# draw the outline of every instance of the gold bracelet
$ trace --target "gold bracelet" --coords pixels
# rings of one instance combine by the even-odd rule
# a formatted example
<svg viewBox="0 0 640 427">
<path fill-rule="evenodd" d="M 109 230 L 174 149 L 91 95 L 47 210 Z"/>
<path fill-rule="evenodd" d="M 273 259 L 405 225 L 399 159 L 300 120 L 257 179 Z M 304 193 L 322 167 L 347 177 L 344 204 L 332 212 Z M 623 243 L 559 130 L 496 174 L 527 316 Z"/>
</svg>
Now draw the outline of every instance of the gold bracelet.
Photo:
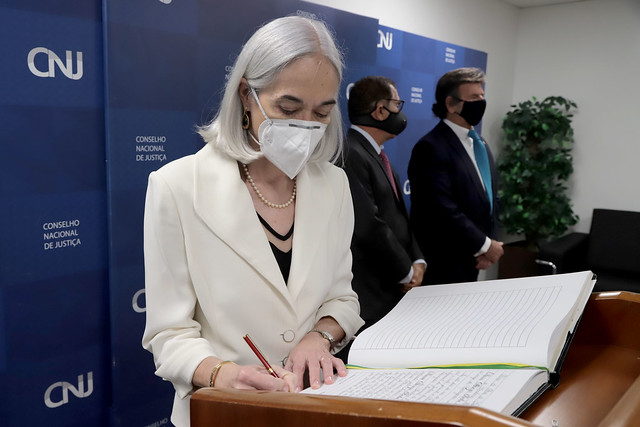
<svg viewBox="0 0 640 427">
<path fill-rule="evenodd" d="M 214 385 L 215 380 L 220 369 L 223 365 L 231 363 L 236 364 L 232 361 L 226 360 L 227 361 L 222 361 L 217 364 L 212 371 L 210 377 L 209 387 L 213 387 Z"/>
</svg>

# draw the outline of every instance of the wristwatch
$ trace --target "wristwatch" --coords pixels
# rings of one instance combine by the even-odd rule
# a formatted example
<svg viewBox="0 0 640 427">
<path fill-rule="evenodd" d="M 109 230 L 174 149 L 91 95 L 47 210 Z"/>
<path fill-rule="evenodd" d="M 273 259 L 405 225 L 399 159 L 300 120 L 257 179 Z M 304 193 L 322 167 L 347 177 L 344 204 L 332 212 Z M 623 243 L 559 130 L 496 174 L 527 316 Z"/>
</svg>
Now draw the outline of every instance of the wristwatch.
<svg viewBox="0 0 640 427">
<path fill-rule="evenodd" d="M 333 348 L 335 343 L 334 340 L 333 336 L 328 332 L 323 330 L 315 329 L 313 329 L 308 332 L 316 332 L 320 334 L 324 339 L 328 340 L 330 344 L 330 348 Z"/>
</svg>

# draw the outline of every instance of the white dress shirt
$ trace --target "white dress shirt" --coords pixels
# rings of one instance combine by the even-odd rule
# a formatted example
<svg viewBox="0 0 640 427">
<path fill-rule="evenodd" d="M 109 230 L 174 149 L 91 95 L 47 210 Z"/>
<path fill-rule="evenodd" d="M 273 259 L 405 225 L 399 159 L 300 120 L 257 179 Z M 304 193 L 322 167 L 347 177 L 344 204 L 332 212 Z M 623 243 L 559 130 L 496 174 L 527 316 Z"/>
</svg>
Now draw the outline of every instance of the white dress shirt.
<svg viewBox="0 0 640 427">
<path fill-rule="evenodd" d="M 465 151 L 469 156 L 477 172 L 483 187 L 486 191 L 475 157 L 473 146 L 473 139 L 468 135 L 469 129 L 463 127 L 454 123 L 447 119 L 442 120 L 449 126 L 459 139 Z M 485 237 L 485 241 L 479 251 L 473 255 L 478 256 L 487 252 L 491 244 L 491 240 L 489 237 Z"/>
</svg>

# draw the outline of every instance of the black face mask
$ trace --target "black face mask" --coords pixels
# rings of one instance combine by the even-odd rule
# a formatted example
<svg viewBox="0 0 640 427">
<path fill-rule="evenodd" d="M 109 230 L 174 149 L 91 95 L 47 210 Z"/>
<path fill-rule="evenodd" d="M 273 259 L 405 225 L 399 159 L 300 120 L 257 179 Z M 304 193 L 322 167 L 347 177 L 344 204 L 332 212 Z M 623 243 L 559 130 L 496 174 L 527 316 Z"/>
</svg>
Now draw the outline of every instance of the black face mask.
<svg viewBox="0 0 640 427">
<path fill-rule="evenodd" d="M 352 124 L 357 125 L 368 126 L 380 129 L 397 136 L 407 127 L 407 117 L 402 111 L 398 112 L 392 112 L 385 107 L 384 108 L 390 113 L 387 119 L 382 121 L 376 120 L 370 114 L 348 117 Z"/>
<path fill-rule="evenodd" d="M 472 126 L 477 125 L 481 120 L 485 111 L 486 107 L 486 100 L 482 99 L 481 100 L 471 101 L 466 101 L 460 100 L 464 103 L 461 112 L 458 114 L 464 119 Z"/>
</svg>

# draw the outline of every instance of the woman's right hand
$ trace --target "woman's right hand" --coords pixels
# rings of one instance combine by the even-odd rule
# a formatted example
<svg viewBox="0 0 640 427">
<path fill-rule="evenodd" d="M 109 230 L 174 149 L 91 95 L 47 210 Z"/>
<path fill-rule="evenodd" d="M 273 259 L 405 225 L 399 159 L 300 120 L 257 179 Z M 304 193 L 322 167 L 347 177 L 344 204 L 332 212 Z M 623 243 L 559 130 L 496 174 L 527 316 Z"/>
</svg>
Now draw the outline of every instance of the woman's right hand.
<svg viewBox="0 0 640 427">
<path fill-rule="evenodd" d="M 280 378 L 273 377 L 263 366 L 255 365 L 246 365 L 226 364 L 220 367 L 214 383 L 214 387 L 219 388 L 231 388 L 245 390 L 260 390 L 273 391 L 294 392 L 297 376 L 293 373 L 277 366 L 272 367 Z"/>
<path fill-rule="evenodd" d="M 213 386 L 217 388 L 230 388 L 246 390 L 254 390 L 277 391 L 291 392 L 295 391 L 295 385 L 297 381 L 297 375 L 278 366 L 272 366 L 280 378 L 273 377 L 263 366 L 257 365 L 238 365 L 234 363 L 226 363 L 219 367 L 215 377 Z M 218 364 L 219 360 L 212 358 L 206 358 L 198 367 L 194 375 L 194 385 L 201 387 L 209 386 L 209 381 L 214 367 Z"/>
</svg>

